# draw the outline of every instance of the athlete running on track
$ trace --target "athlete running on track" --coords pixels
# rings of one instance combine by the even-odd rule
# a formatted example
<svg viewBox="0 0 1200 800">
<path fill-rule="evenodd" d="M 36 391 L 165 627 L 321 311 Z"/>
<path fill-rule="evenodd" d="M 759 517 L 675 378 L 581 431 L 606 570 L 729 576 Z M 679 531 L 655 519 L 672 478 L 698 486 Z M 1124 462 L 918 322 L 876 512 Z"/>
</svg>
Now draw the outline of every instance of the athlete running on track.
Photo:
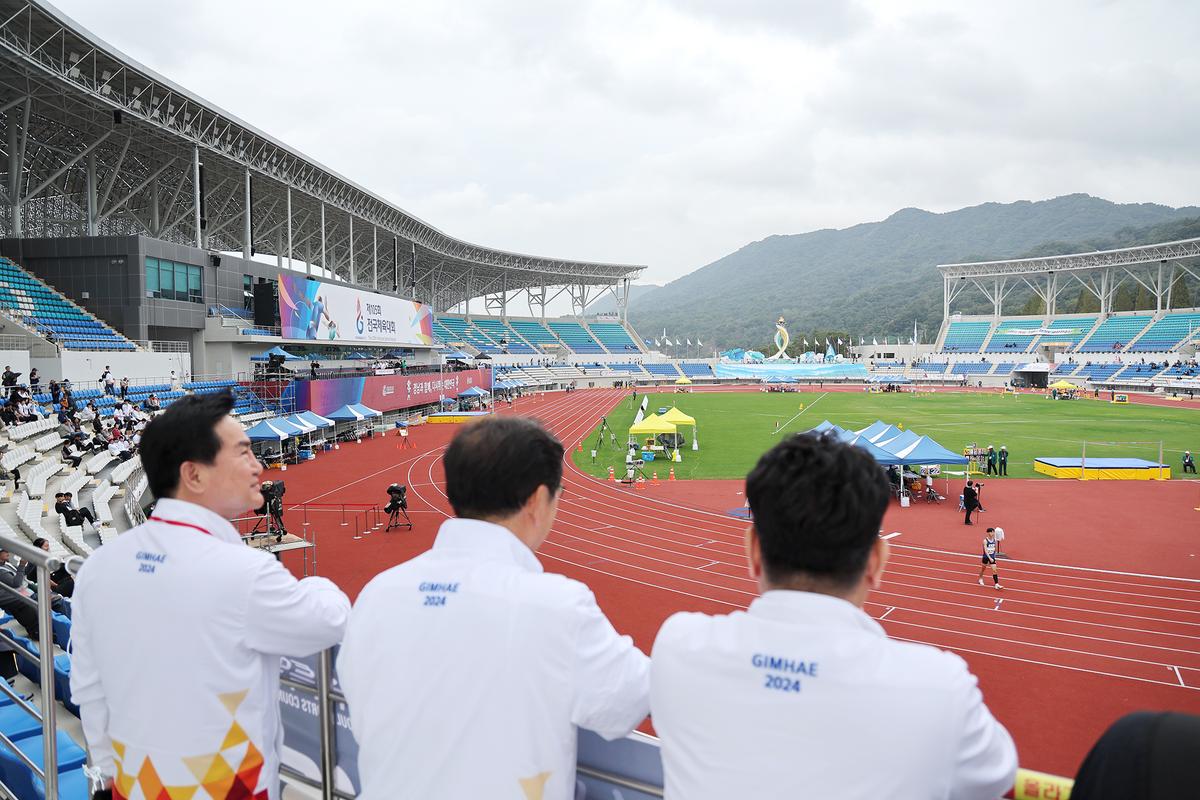
<svg viewBox="0 0 1200 800">
<path fill-rule="evenodd" d="M 987 528 L 986 537 L 983 541 L 982 564 L 978 580 L 979 585 L 985 585 L 984 576 L 989 564 L 991 567 L 993 581 L 996 591 L 1003 588 L 999 582 L 997 561 L 998 543 L 995 534 L 994 528 Z"/>
</svg>

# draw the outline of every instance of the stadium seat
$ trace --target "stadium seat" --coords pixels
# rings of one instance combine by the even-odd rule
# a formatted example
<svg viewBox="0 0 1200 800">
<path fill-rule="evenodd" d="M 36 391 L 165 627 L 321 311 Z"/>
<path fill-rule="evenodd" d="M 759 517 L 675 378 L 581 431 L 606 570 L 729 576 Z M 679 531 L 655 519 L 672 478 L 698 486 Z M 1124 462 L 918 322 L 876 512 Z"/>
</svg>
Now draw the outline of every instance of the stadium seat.
<svg viewBox="0 0 1200 800">
<path fill-rule="evenodd" d="M 1099 325 L 1088 339 L 1081 344 L 1078 352 L 1112 352 L 1124 349 L 1144 329 L 1151 319 L 1150 315 L 1119 315 L 1110 316 Z"/>
<path fill-rule="evenodd" d="M 1194 336 L 1200 331 L 1200 313 L 1183 313 L 1173 312 L 1165 315 L 1149 327 L 1128 349 L 1132 352 L 1168 352 L 1188 340 L 1189 335 Z"/>
<path fill-rule="evenodd" d="M 978 352 L 981 348 L 991 326 L 991 321 L 953 321 L 949 324 L 942 350 L 947 353 Z"/>
<path fill-rule="evenodd" d="M 1025 318 L 1003 320 L 997 324 L 991 338 L 988 342 L 985 352 L 992 353 L 1020 353 L 1027 352 L 1037 336 L 1029 332 L 1042 328 L 1044 320 L 1040 318 L 1033 319 Z"/>
</svg>

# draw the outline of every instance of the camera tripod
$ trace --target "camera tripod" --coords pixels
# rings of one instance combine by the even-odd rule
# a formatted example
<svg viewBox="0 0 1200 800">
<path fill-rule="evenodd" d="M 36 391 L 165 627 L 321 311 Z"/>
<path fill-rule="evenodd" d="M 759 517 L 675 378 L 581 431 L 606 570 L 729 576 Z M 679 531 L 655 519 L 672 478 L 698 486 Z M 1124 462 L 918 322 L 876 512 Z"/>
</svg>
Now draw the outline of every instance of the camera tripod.
<svg viewBox="0 0 1200 800">
<path fill-rule="evenodd" d="M 385 528 L 385 532 L 392 530 L 394 528 L 398 529 L 405 527 L 411 531 L 413 529 L 413 525 L 405 507 L 398 505 L 389 511 L 389 516 L 387 524 Z"/>
<path fill-rule="evenodd" d="M 277 513 L 272 509 L 268 509 L 256 522 L 254 527 L 249 534 L 252 536 L 256 534 L 268 536 L 274 536 L 277 543 L 281 542 L 283 537 L 288 534 L 282 520 L 282 512 Z M 266 528 L 265 532 L 260 530 L 265 523 Z"/>
</svg>

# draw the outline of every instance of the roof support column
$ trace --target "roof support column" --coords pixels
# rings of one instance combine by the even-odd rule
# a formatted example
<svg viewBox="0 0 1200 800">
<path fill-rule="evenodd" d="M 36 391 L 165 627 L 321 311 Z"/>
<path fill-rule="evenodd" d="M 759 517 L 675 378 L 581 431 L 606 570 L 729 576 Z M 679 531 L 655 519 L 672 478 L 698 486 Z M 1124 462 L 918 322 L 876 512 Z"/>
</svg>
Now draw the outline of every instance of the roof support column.
<svg viewBox="0 0 1200 800">
<path fill-rule="evenodd" d="M 91 237 L 98 236 L 97 226 L 98 218 L 97 184 L 95 152 L 88 152 L 85 162 L 86 204 L 86 235 Z"/>
<path fill-rule="evenodd" d="M 293 239 L 292 216 L 292 203 L 291 188 L 290 184 L 286 188 L 286 252 L 287 267 L 290 271 L 293 266 L 293 250 L 294 244 Z"/>
<path fill-rule="evenodd" d="M 242 256 L 244 260 L 250 260 L 252 256 L 252 205 L 251 174 L 249 169 L 244 169 L 244 179 L 243 238 Z"/>
<path fill-rule="evenodd" d="M 24 102 L 20 118 L 23 122 L 18 126 L 18 113 L 15 108 L 10 108 L 7 113 L 8 137 L 8 171 L 9 183 L 7 188 L 8 200 L 10 205 L 11 235 L 17 238 L 23 237 L 23 204 L 21 196 L 23 191 L 22 181 L 24 156 L 31 102 L 27 97 Z"/>
<path fill-rule="evenodd" d="M 1156 313 L 1163 311 L 1164 288 L 1164 271 L 1165 261 L 1160 261 L 1158 265 L 1158 273 L 1157 282 L 1155 287 L 1156 307 Z M 1167 288 L 1168 296 L 1168 307 L 1169 305 L 1169 287 Z"/>
<path fill-rule="evenodd" d="M 150 198 L 151 204 L 150 211 L 151 235 L 157 237 L 161 229 L 160 201 L 159 194 L 158 176 L 156 175 L 151 179 L 150 186 Z"/>
<path fill-rule="evenodd" d="M 372 288 L 378 291 L 378 227 L 372 225 L 373 243 L 372 276 Z"/>
<path fill-rule="evenodd" d="M 349 258 L 349 282 L 352 284 L 357 284 L 357 276 L 355 260 L 354 229 L 354 219 L 353 214 L 348 214 L 348 220 L 349 234 L 348 238 Z"/>
<path fill-rule="evenodd" d="M 325 205 L 322 200 L 320 207 L 320 247 L 321 269 L 327 271 L 327 247 L 326 232 Z"/>
<path fill-rule="evenodd" d="M 201 163 L 198 145 L 193 145 L 192 177 L 193 189 L 193 213 L 195 237 L 195 246 L 203 249 L 203 243 L 201 211 L 202 194 L 200 178 Z"/>
</svg>

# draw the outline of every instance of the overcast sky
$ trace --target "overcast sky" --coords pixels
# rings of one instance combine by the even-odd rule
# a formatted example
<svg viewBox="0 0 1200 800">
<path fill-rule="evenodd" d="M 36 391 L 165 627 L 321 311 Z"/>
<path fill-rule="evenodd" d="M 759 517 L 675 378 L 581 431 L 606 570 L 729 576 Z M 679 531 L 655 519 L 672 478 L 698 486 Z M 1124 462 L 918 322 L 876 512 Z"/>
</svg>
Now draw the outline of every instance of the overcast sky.
<svg viewBox="0 0 1200 800">
<path fill-rule="evenodd" d="M 664 283 L 762 237 L 878 220 L 907 205 L 942 212 L 969 205 L 1085 192 L 1120 202 L 1157 202 L 1176 206 L 1200 203 L 1200 62 L 1195 41 L 1200 2 L 1054 0 L 837 2 L 828 0 L 535 0 L 392 2 L 277 0 L 55 0 L 61 10 L 125 53 L 454 236 L 488 246 L 541 255 L 649 265 L 643 280 Z"/>
</svg>

